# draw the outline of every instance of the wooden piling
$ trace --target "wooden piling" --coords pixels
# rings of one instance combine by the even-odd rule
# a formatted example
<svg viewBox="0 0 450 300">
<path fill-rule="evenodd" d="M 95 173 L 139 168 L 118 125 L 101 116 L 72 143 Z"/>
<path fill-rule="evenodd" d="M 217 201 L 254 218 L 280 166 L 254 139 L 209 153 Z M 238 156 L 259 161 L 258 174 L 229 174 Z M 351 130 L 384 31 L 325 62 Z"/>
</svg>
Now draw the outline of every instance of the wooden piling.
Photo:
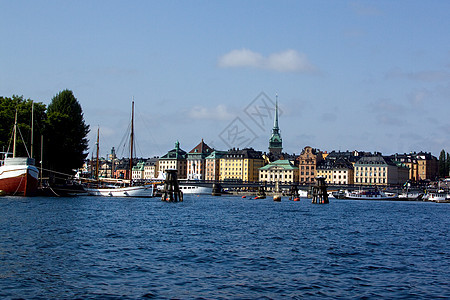
<svg viewBox="0 0 450 300">
<path fill-rule="evenodd" d="M 212 186 L 212 196 L 221 196 L 222 188 L 221 184 L 219 183 L 214 183 Z"/>
<path fill-rule="evenodd" d="M 166 176 L 164 184 L 164 188 L 162 192 L 162 196 L 161 199 L 162 201 L 173 202 L 179 202 L 183 201 L 183 194 L 180 189 L 179 186 L 177 178 L 177 170 L 171 169 L 167 169 L 169 170 L 165 170 Z"/>
<path fill-rule="evenodd" d="M 294 184 L 290 187 L 289 192 L 289 200 L 293 200 L 301 198 L 299 196 L 298 186 Z"/>
<path fill-rule="evenodd" d="M 315 204 L 328 204 L 329 202 L 328 198 L 326 182 L 324 177 L 317 177 L 316 180 L 317 182 L 315 186 L 313 186 L 312 193 L 312 203 Z"/>
</svg>

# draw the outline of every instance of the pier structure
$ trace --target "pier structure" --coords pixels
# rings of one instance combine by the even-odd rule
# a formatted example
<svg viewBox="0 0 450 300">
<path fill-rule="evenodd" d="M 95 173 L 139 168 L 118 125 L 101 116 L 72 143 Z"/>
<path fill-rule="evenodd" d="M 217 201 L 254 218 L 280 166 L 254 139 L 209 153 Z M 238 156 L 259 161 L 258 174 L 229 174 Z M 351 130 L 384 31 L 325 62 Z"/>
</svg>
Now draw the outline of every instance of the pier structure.
<svg viewBox="0 0 450 300">
<path fill-rule="evenodd" d="M 213 183 L 212 188 L 212 196 L 221 196 L 222 194 L 222 187 L 220 183 Z"/>
<path fill-rule="evenodd" d="M 257 193 L 255 198 L 258 199 L 265 199 L 266 197 L 266 186 L 264 185 L 259 185 L 258 188 Z"/>
<path fill-rule="evenodd" d="M 312 187 L 312 203 L 315 204 L 328 204 L 329 202 L 328 197 L 327 188 L 324 177 L 317 177 L 316 180 L 317 181 L 316 185 Z"/>
<path fill-rule="evenodd" d="M 167 169 L 165 170 L 166 176 L 164 186 L 161 199 L 162 201 L 173 202 L 179 202 L 183 201 L 183 194 L 180 189 L 177 177 L 177 170 L 173 169 Z"/>
<path fill-rule="evenodd" d="M 300 199 L 298 187 L 297 185 L 293 184 L 289 189 L 289 200 L 299 201 L 298 200 Z"/>
</svg>

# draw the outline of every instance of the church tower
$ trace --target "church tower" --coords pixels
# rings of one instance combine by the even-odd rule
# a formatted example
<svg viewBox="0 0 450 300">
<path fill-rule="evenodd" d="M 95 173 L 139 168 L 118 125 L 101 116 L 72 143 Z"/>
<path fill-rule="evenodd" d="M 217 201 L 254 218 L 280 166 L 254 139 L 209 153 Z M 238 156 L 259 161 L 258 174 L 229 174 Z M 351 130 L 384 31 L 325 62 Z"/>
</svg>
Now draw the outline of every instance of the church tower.
<svg viewBox="0 0 450 300">
<path fill-rule="evenodd" d="M 274 120 L 274 124 L 271 137 L 269 141 L 269 152 L 277 155 L 281 154 L 282 150 L 282 139 L 280 134 L 280 130 L 278 126 L 278 95 L 276 95 L 276 103 Z"/>
</svg>

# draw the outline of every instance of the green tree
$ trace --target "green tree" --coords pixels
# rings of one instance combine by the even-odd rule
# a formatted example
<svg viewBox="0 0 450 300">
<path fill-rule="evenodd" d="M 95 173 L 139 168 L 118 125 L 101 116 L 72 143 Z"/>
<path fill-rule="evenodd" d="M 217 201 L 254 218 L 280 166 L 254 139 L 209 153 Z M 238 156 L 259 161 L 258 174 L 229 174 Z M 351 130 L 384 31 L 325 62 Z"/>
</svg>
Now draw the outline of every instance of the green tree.
<svg viewBox="0 0 450 300">
<path fill-rule="evenodd" d="M 44 158 L 44 165 L 50 170 L 67 174 L 73 174 L 73 170 L 82 167 L 84 161 L 87 155 L 88 144 L 87 135 L 89 132 L 89 126 L 85 124 L 81 106 L 73 94 L 71 90 L 63 90 L 54 97 L 48 106 L 47 113 L 47 119 L 45 131 Z"/>
<path fill-rule="evenodd" d="M 13 95 L 11 98 L 5 97 L 0 97 L 0 151 L 5 152 L 7 151 L 12 152 L 12 136 L 16 109 L 18 116 L 18 126 L 21 134 L 17 133 L 16 152 L 16 156 L 27 156 L 27 150 L 31 155 L 31 130 L 32 110 L 33 102 L 34 104 L 33 114 L 34 116 L 34 139 L 33 143 L 34 149 L 34 156 L 37 161 L 40 159 L 39 154 L 40 155 L 39 151 L 35 151 L 40 147 L 40 139 L 38 138 L 43 131 L 46 115 L 45 111 L 46 107 L 43 103 L 37 102 L 30 99 L 25 100 L 23 96 L 17 96 Z"/>
<path fill-rule="evenodd" d="M 439 160 L 438 168 L 439 172 L 439 177 L 445 177 L 446 169 L 446 154 L 443 148 L 440 153 Z"/>
</svg>

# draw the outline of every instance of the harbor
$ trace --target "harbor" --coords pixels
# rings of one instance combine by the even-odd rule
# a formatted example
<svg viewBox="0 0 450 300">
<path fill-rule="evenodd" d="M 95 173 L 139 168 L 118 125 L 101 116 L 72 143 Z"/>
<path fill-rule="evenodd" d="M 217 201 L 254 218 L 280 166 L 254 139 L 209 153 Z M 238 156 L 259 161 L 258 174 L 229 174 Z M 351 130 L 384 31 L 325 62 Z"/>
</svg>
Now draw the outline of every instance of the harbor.
<svg viewBox="0 0 450 300">
<path fill-rule="evenodd" d="M 450 242 L 448 234 L 450 206 L 425 202 L 339 200 L 331 198 L 328 205 L 311 204 L 311 199 L 302 198 L 298 201 L 289 201 L 284 196 L 281 202 L 274 202 L 271 197 L 257 200 L 227 195 L 217 197 L 202 195 L 185 195 L 183 201 L 175 204 L 162 201 L 158 198 L 131 198 L 86 196 L 61 198 L 35 197 L 0 197 L 0 207 L 5 218 L 0 218 L 2 256 L 0 290 L 0 298 L 43 298 L 47 299 L 110 298 L 133 299 L 145 298 L 168 299 L 206 298 L 211 299 L 259 298 L 264 297 L 276 299 L 309 298 L 428 298 L 450 298 L 450 288 L 447 283 Z"/>
</svg>

